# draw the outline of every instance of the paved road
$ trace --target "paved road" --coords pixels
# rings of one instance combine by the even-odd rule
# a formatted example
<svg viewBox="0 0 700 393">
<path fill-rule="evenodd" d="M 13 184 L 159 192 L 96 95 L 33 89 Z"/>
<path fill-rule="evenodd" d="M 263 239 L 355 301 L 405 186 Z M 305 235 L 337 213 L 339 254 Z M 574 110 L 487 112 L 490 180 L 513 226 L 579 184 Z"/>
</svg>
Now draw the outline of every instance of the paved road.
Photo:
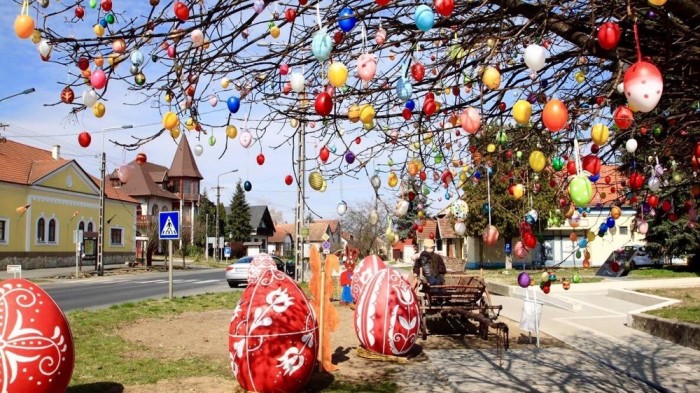
<svg viewBox="0 0 700 393">
<path fill-rule="evenodd" d="M 168 272 L 135 274 L 109 277 L 93 278 L 86 280 L 66 280 L 41 285 L 52 297 L 64 311 L 85 308 L 102 308 L 110 305 L 150 298 L 162 298 L 168 296 Z M 208 269 L 193 271 L 174 271 L 174 296 L 182 296 L 210 292 L 241 290 L 229 288 L 222 269 Z"/>
</svg>

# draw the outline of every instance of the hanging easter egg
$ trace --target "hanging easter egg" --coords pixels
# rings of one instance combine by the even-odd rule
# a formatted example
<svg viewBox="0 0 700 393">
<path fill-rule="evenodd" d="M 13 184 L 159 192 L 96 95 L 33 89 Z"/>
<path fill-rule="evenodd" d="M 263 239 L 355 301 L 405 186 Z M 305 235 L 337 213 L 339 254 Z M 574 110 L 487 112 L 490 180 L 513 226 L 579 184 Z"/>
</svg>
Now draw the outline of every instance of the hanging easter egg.
<svg viewBox="0 0 700 393">
<path fill-rule="evenodd" d="M 203 153 L 204 149 L 202 145 L 201 144 L 197 144 L 194 148 L 194 152 L 196 156 L 201 156 Z"/>
<path fill-rule="evenodd" d="M 513 250 L 516 257 L 522 259 L 523 259 L 527 256 L 528 252 L 528 251 L 525 247 L 522 241 L 518 241 L 514 246 Z M 528 280 L 530 280 L 529 274 L 528 276 Z M 520 284 L 520 276 L 518 280 Z M 530 282 L 531 281 L 528 281 L 528 286 Z"/>
<path fill-rule="evenodd" d="M 544 168 L 546 164 L 546 159 L 545 154 L 540 151 L 536 150 L 530 153 L 529 159 L 529 163 L 531 168 L 536 172 L 541 172 Z"/>
<path fill-rule="evenodd" d="M 285 19 L 288 23 L 292 23 L 294 22 L 297 15 L 296 10 L 292 8 L 287 8 L 284 13 L 285 17 Z"/>
<path fill-rule="evenodd" d="M 648 222 L 642 219 L 643 220 L 639 220 L 637 224 L 637 230 L 640 234 L 645 235 L 648 231 Z"/>
<path fill-rule="evenodd" d="M 608 217 L 605 224 L 609 228 L 614 228 L 616 223 L 615 219 L 612 217 Z"/>
<path fill-rule="evenodd" d="M 250 192 L 252 189 L 252 184 L 251 182 L 246 180 L 244 183 L 244 189 L 246 192 Z"/>
<path fill-rule="evenodd" d="M 633 138 L 631 138 L 626 142 L 625 146 L 628 153 L 633 154 L 636 150 L 638 146 L 638 145 L 637 141 Z"/>
<path fill-rule="evenodd" d="M 47 8 L 49 5 L 49 0 L 38 0 L 38 4 L 43 8 Z"/>
<path fill-rule="evenodd" d="M 642 61 L 638 61 L 628 68 L 624 75 L 624 90 L 625 96 L 630 104 L 638 111 L 646 113 L 654 109 L 660 100 L 663 89 L 663 79 L 661 74 L 657 67 L 648 62 Z"/>
<path fill-rule="evenodd" d="M 273 267 L 261 270 L 256 283 L 252 283 L 247 286 L 234 310 L 228 333 L 228 349 L 233 373 L 241 387 L 247 391 L 264 392 L 299 392 L 305 387 L 313 372 L 318 352 L 318 323 L 312 306 L 307 296 L 293 280 L 283 272 L 277 270 Z"/>
<path fill-rule="evenodd" d="M 412 94 L 412 85 L 408 79 L 404 78 L 398 78 L 395 89 L 398 96 L 400 100 L 405 101 L 409 101 Z M 404 108 L 404 114 L 408 109 L 408 115 L 410 120 L 410 115 L 413 108 Z"/>
<path fill-rule="evenodd" d="M 309 176 L 309 184 L 311 188 L 317 191 L 320 190 L 324 182 L 323 176 L 322 176 L 320 172 L 312 172 Z"/>
<path fill-rule="evenodd" d="M 174 113 L 169 111 L 164 114 L 162 122 L 164 128 L 170 130 L 171 130 L 177 127 L 180 123 L 177 114 Z"/>
<path fill-rule="evenodd" d="M 352 151 L 348 150 L 345 155 L 345 159 L 348 164 L 353 164 L 356 158 L 355 154 Z"/>
<path fill-rule="evenodd" d="M 558 157 L 558 156 L 554 158 L 552 162 L 552 168 L 556 171 L 557 171 L 561 170 L 564 166 L 565 161 L 564 160 L 562 157 Z"/>
<path fill-rule="evenodd" d="M 377 30 L 375 34 L 375 40 L 377 44 L 381 46 L 385 43 L 387 35 L 386 30 L 384 29 L 380 26 Z"/>
<path fill-rule="evenodd" d="M 591 175 L 599 175 L 602 164 L 601 161 L 597 156 L 593 154 L 589 154 L 584 157 L 582 161 L 582 169 L 587 172 Z"/>
<path fill-rule="evenodd" d="M 647 183 L 647 185 L 650 191 L 655 192 L 656 192 L 660 189 L 661 185 L 661 181 L 658 176 L 653 176 L 651 177 L 650 177 Z"/>
<path fill-rule="evenodd" d="M 458 220 L 464 220 L 466 217 L 468 211 L 468 207 L 466 202 L 462 199 L 458 199 L 450 205 L 450 211 L 453 217 Z"/>
<path fill-rule="evenodd" d="M 513 188 L 509 188 L 509 193 L 511 193 L 513 197 L 517 200 L 521 199 L 524 194 L 524 190 L 525 190 L 524 186 L 521 184 L 516 184 L 511 187 Z"/>
<path fill-rule="evenodd" d="M 568 121 L 568 111 L 564 103 L 557 99 L 553 99 L 548 101 L 543 110 L 542 115 L 542 119 L 545 126 L 550 132 L 558 132 L 565 126 Z"/>
<path fill-rule="evenodd" d="M 75 96 L 73 91 L 70 86 L 65 86 L 62 90 L 60 96 L 60 98 L 63 103 L 70 104 L 73 102 Z"/>
<path fill-rule="evenodd" d="M 376 174 L 371 177 L 370 182 L 374 190 L 377 191 L 381 186 L 381 181 L 380 177 Z"/>
<path fill-rule="evenodd" d="M 304 91 L 305 85 L 305 80 L 304 75 L 298 72 L 293 72 L 290 77 L 290 81 L 292 90 L 295 92 L 300 93 Z"/>
<path fill-rule="evenodd" d="M 90 82 L 91 86 L 95 89 L 102 89 L 105 87 L 107 80 L 106 76 L 103 70 L 99 68 L 96 68 L 92 73 L 90 77 Z"/>
<path fill-rule="evenodd" d="M 220 82 L 220 86 L 224 89 L 228 89 L 229 85 L 230 85 L 230 81 L 229 79 L 224 77 L 225 78 L 222 78 Z"/>
<path fill-rule="evenodd" d="M 350 32 L 355 26 L 357 21 L 354 12 L 350 7 L 346 6 L 339 11 L 338 18 L 338 25 L 341 30 L 346 33 Z"/>
<path fill-rule="evenodd" d="M 252 135 L 249 131 L 245 130 L 241 134 L 239 138 L 239 143 L 240 143 L 242 147 L 247 148 L 251 145 L 253 139 Z"/>
<path fill-rule="evenodd" d="M 22 39 L 26 39 L 32 36 L 35 29 L 35 25 L 34 21 L 30 15 L 26 14 L 22 14 L 17 16 L 14 22 L 14 29 L 17 36 Z"/>
<path fill-rule="evenodd" d="M 637 172 L 634 172 L 630 175 L 629 180 L 629 185 L 632 190 L 636 190 L 642 187 L 645 181 L 645 176 Z"/>
<path fill-rule="evenodd" d="M 339 216 L 343 216 L 347 210 L 348 207 L 346 202 L 344 201 L 340 201 L 337 206 L 336 209 L 337 212 Z"/>
<path fill-rule="evenodd" d="M 368 82 L 372 80 L 375 76 L 376 72 L 377 64 L 376 56 L 373 54 L 364 53 L 359 56 L 357 60 L 357 72 L 359 76 L 363 81 Z"/>
<path fill-rule="evenodd" d="M 256 161 L 258 165 L 263 165 L 265 161 L 265 157 L 263 153 L 259 153 L 256 157 Z"/>
<path fill-rule="evenodd" d="M 531 280 L 531 279 L 530 275 L 526 272 L 523 272 L 519 273 L 517 281 L 518 281 L 518 285 L 523 288 L 525 288 L 529 287 Z"/>
<path fill-rule="evenodd" d="M 469 107 L 464 110 L 460 116 L 460 122 L 463 129 L 470 134 L 473 134 L 477 132 L 481 125 L 481 116 L 478 110 L 472 107 Z"/>
<path fill-rule="evenodd" d="M 498 230 L 495 226 L 491 225 L 487 225 L 482 233 L 482 238 L 484 245 L 488 247 L 496 244 L 498 240 L 499 236 Z"/>
<path fill-rule="evenodd" d="M 370 213 L 369 216 L 369 221 L 370 225 L 376 225 L 378 221 L 378 215 L 377 211 L 373 209 Z"/>
<path fill-rule="evenodd" d="M 169 130 L 170 134 L 172 138 L 172 139 L 176 139 L 180 136 L 180 132 L 179 128 L 174 128 L 176 129 Z"/>
<path fill-rule="evenodd" d="M 53 46 L 49 44 L 47 40 L 43 39 L 41 39 L 37 46 L 38 51 L 42 60 L 44 61 L 48 61 L 52 52 Z"/>
<path fill-rule="evenodd" d="M 351 294 L 353 301 L 357 302 L 364 291 L 365 287 L 376 273 L 386 268 L 387 267 L 381 258 L 375 255 L 368 255 L 357 265 L 353 272 L 353 275 L 351 281 Z"/>
<path fill-rule="evenodd" d="M 622 212 L 619 206 L 613 206 L 610 213 L 612 218 L 616 220 L 620 218 Z"/>
<path fill-rule="evenodd" d="M 333 102 L 331 96 L 325 92 L 320 92 L 316 97 L 314 105 L 316 112 L 321 116 L 328 116 L 332 112 L 333 106 Z"/>
<path fill-rule="evenodd" d="M 93 113 L 96 118 L 101 118 L 105 115 L 106 109 L 105 105 L 101 102 L 97 102 L 94 106 L 93 104 L 92 111 Z"/>
<path fill-rule="evenodd" d="M 80 146 L 86 148 L 90 145 L 91 141 L 91 137 L 90 133 L 84 131 L 80 133 L 78 137 L 78 141 Z"/>
<path fill-rule="evenodd" d="M 463 222 L 459 221 L 455 223 L 454 228 L 454 232 L 459 236 L 464 236 L 464 235 L 466 232 L 466 224 Z"/>
<path fill-rule="evenodd" d="M 312 52 L 315 58 L 320 62 L 327 60 L 329 56 L 332 49 L 332 41 L 331 37 L 327 33 L 327 28 L 322 28 L 314 37 L 312 41 Z"/>
<path fill-rule="evenodd" d="M 434 0 L 434 5 L 435 9 L 441 16 L 448 17 L 452 15 L 454 8 L 454 0 Z"/>
<path fill-rule="evenodd" d="M 174 13 L 177 18 L 181 21 L 184 22 L 189 18 L 189 13 L 190 13 L 189 9 L 185 3 L 178 1 L 176 1 L 174 5 Z"/>
<path fill-rule="evenodd" d="M 570 181 L 569 186 L 569 194 L 571 198 L 575 205 L 579 207 L 586 207 L 593 197 L 594 193 L 591 182 L 586 175 L 582 174 L 576 176 Z"/>
<path fill-rule="evenodd" d="M 532 232 L 529 231 L 527 232 L 522 233 L 522 241 L 525 248 L 529 249 L 533 249 L 535 248 L 537 244 L 537 240 L 535 236 Z"/>
<path fill-rule="evenodd" d="M 409 282 L 404 278 L 399 270 L 389 267 L 378 271 L 365 285 L 357 300 L 354 321 L 356 334 L 362 346 L 372 351 L 386 355 L 397 356 L 408 353 L 417 339 L 421 324 L 420 320 L 421 316 L 418 302 Z"/>
<path fill-rule="evenodd" d="M 395 210 L 395 214 L 399 217 L 403 217 L 408 212 L 410 205 L 409 201 L 404 200 L 400 198 L 397 202 Z"/>
<path fill-rule="evenodd" d="M 501 74 L 496 68 L 492 67 L 487 67 L 482 76 L 482 83 L 488 88 L 492 90 L 498 89 L 500 85 L 501 81 Z"/>
<path fill-rule="evenodd" d="M 623 129 L 623 130 L 628 128 L 632 125 L 634 120 L 633 113 L 628 107 L 624 106 L 620 106 L 613 112 L 613 117 L 614 121 L 618 128 Z"/>
<path fill-rule="evenodd" d="M 341 87 L 345 85 L 348 77 L 348 72 L 347 68 L 343 63 L 338 61 L 334 61 L 329 67 L 328 72 L 329 83 L 335 87 Z"/>
<path fill-rule="evenodd" d="M 525 63 L 529 69 L 536 72 L 540 70 L 544 67 L 546 60 L 546 55 L 545 48 L 537 44 L 530 44 L 526 49 L 524 55 L 524 59 Z"/>
<path fill-rule="evenodd" d="M 532 114 L 532 106 L 528 101 L 524 100 L 518 100 L 513 106 L 512 111 L 512 115 L 517 124 L 522 125 L 528 125 Z"/>
<path fill-rule="evenodd" d="M 147 162 L 147 157 L 145 153 L 139 152 L 141 153 L 137 153 L 135 160 L 138 164 L 143 164 Z"/>
<path fill-rule="evenodd" d="M 397 186 L 398 182 L 398 177 L 395 172 L 390 172 L 390 173 L 387 180 L 387 184 L 392 188 Z"/>
<path fill-rule="evenodd" d="M 228 98 L 227 102 L 227 106 L 230 112 L 233 113 L 237 113 L 240 108 L 240 98 L 235 96 L 232 96 Z"/>
<path fill-rule="evenodd" d="M 599 124 L 594 125 L 591 131 L 591 138 L 595 144 L 599 146 L 603 146 L 607 142 L 609 138 L 609 128 L 603 124 L 597 123 Z"/>
<path fill-rule="evenodd" d="M 621 30 L 618 24 L 614 22 L 604 22 L 598 29 L 597 35 L 598 43 L 600 47 L 606 50 L 611 50 L 615 48 L 618 44 L 620 40 L 621 36 Z"/>
<path fill-rule="evenodd" d="M 432 10 L 429 6 L 423 4 L 418 6 L 415 11 L 414 18 L 415 23 L 419 30 L 425 32 L 429 30 L 433 27 L 434 23 L 434 14 Z"/>
<path fill-rule="evenodd" d="M 0 290 L 0 311 L 2 318 L 2 380 L 3 392 L 11 393 L 16 392 L 49 393 L 66 391 L 74 369 L 74 347 L 70 327 L 66 318 L 62 311 L 49 294 L 33 282 L 15 278 L 3 280 Z"/>
<path fill-rule="evenodd" d="M 422 81 L 425 75 L 425 66 L 419 62 L 415 62 L 411 67 L 411 74 L 414 80 L 418 82 Z"/>
<path fill-rule="evenodd" d="M 361 122 L 366 124 L 372 122 L 375 116 L 375 112 L 374 107 L 370 104 L 366 104 L 361 107 L 359 115 L 359 118 Z"/>
</svg>

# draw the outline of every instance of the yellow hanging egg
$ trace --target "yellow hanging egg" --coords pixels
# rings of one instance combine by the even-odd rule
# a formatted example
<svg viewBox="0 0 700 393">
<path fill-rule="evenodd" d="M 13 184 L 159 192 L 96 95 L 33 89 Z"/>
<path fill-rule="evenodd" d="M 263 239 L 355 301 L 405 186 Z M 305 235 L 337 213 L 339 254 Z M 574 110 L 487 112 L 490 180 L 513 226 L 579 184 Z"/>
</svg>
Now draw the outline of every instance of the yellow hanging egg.
<svg viewBox="0 0 700 393">
<path fill-rule="evenodd" d="M 522 125 L 528 125 L 532 114 L 532 106 L 528 101 L 524 100 L 518 100 L 514 105 L 512 109 L 512 115 L 517 124 Z"/>
<path fill-rule="evenodd" d="M 335 87 L 341 87 L 345 85 L 348 77 L 348 70 L 346 66 L 341 62 L 335 61 L 329 66 L 328 73 L 329 83 Z"/>
<path fill-rule="evenodd" d="M 101 55 L 97 55 L 94 59 L 95 66 L 101 68 L 103 67 L 104 63 L 104 59 Z"/>
<path fill-rule="evenodd" d="M 321 186 L 319 190 L 317 191 L 324 192 L 327 190 L 327 182 L 324 178 Z"/>
<path fill-rule="evenodd" d="M 500 86 L 501 80 L 501 74 L 496 68 L 492 67 L 488 67 L 484 72 L 482 77 L 482 81 L 485 86 L 492 90 L 496 89 Z"/>
<path fill-rule="evenodd" d="M 375 125 L 374 121 L 372 121 L 368 123 L 363 123 L 363 129 L 364 129 L 368 131 L 373 129 Z"/>
<path fill-rule="evenodd" d="M 298 128 L 299 124 L 299 120 L 292 118 L 290 121 L 290 126 L 295 129 Z"/>
<path fill-rule="evenodd" d="M 668 1 L 666 0 L 648 0 L 648 3 L 655 6 L 662 6 Z"/>
<path fill-rule="evenodd" d="M 513 186 L 512 190 L 514 199 L 518 200 L 521 199 L 524 194 L 524 186 L 521 184 L 517 184 Z"/>
<path fill-rule="evenodd" d="M 164 114 L 162 121 L 163 125 L 165 129 L 171 130 L 175 128 L 179 125 L 179 119 L 177 115 L 173 112 L 169 111 Z"/>
<path fill-rule="evenodd" d="M 424 134 L 423 138 L 423 142 L 425 145 L 429 145 L 432 143 L 433 137 L 433 133 L 431 132 Z"/>
<path fill-rule="evenodd" d="M 590 242 L 594 241 L 596 238 L 596 234 L 594 232 L 590 231 L 587 234 L 587 240 Z"/>
<path fill-rule="evenodd" d="M 270 34 L 273 38 L 277 39 L 280 35 L 280 31 L 279 27 L 275 26 L 272 26 L 270 29 Z"/>
<path fill-rule="evenodd" d="M 175 128 L 171 130 L 169 130 L 170 134 L 173 139 L 177 139 L 180 135 L 180 131 L 179 128 Z"/>
<path fill-rule="evenodd" d="M 226 129 L 226 134 L 228 138 L 232 139 L 236 138 L 238 129 L 233 125 L 229 125 Z"/>
<path fill-rule="evenodd" d="M 103 36 L 105 31 L 104 29 L 100 24 L 96 24 L 95 26 L 94 24 L 93 30 L 95 34 L 97 37 L 101 37 Z"/>
<path fill-rule="evenodd" d="M 582 72 L 581 71 L 577 71 L 574 76 L 575 80 L 579 83 L 583 83 L 585 80 L 585 74 Z"/>
<path fill-rule="evenodd" d="M 190 131 L 194 130 L 196 126 L 196 123 L 193 118 L 188 118 L 185 124 L 185 127 Z"/>
<path fill-rule="evenodd" d="M 492 143 L 487 146 L 487 152 L 492 153 L 496 150 L 496 146 Z"/>
<path fill-rule="evenodd" d="M 311 188 L 317 191 L 319 191 L 322 187 L 324 183 L 325 182 L 321 173 L 316 171 L 313 171 L 309 176 L 309 184 Z"/>
<path fill-rule="evenodd" d="M 34 30 L 34 31 L 31 36 L 31 39 L 34 44 L 38 44 L 41 40 L 41 32 L 38 30 Z"/>
<path fill-rule="evenodd" d="M 356 104 L 352 104 L 354 105 L 351 105 L 348 111 L 348 117 L 351 122 L 356 123 L 360 118 L 360 107 Z"/>
<path fill-rule="evenodd" d="M 424 211 L 423 210 L 419 210 L 417 214 L 417 216 L 419 219 L 423 219 L 425 215 Z"/>
<path fill-rule="evenodd" d="M 530 154 L 529 159 L 529 163 L 531 168 L 536 172 L 541 172 L 544 168 L 546 163 L 546 159 L 545 155 L 541 151 L 535 150 Z"/>
<path fill-rule="evenodd" d="M 396 187 L 398 183 L 398 179 L 397 175 L 393 172 L 391 172 L 388 177 L 387 183 L 391 188 Z"/>
<path fill-rule="evenodd" d="M 591 131 L 591 138 L 596 145 L 601 146 L 607 142 L 609 138 L 609 128 L 601 123 L 597 123 L 599 124 L 594 125 Z"/>
<path fill-rule="evenodd" d="M 230 80 L 227 78 L 222 78 L 220 84 L 223 89 L 228 89 L 230 84 Z"/>
<path fill-rule="evenodd" d="M 165 102 L 170 103 L 172 99 L 172 94 L 170 92 L 166 92 L 165 96 L 164 97 Z"/>
<path fill-rule="evenodd" d="M 96 102 L 92 107 L 92 111 L 95 117 L 100 118 L 104 116 L 106 110 L 105 105 L 101 102 Z"/>
<path fill-rule="evenodd" d="M 611 217 L 616 220 L 621 216 L 621 209 L 617 206 L 613 206 L 611 209 Z"/>
<path fill-rule="evenodd" d="M 359 115 L 360 120 L 364 123 L 368 123 L 372 122 L 375 116 L 375 111 L 372 105 L 370 104 L 366 104 L 361 107 Z"/>
</svg>

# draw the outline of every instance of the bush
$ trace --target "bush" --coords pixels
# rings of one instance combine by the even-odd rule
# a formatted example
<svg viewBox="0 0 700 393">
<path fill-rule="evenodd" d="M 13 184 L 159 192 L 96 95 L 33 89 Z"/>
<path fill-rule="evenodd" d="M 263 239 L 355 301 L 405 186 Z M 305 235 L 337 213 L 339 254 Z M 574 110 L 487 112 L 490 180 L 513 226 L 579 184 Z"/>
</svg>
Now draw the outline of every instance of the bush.
<svg viewBox="0 0 700 393">
<path fill-rule="evenodd" d="M 192 257 L 196 257 L 201 253 L 201 249 L 195 245 L 191 244 L 190 244 L 185 247 L 185 255 L 188 256 Z"/>
</svg>

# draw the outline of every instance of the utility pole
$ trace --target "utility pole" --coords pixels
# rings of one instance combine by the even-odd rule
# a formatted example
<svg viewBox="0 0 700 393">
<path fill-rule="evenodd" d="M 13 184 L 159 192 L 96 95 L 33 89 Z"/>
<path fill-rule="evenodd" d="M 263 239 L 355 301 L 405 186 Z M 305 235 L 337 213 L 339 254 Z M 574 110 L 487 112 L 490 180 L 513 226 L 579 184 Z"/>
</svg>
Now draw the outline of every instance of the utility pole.
<svg viewBox="0 0 700 393">
<path fill-rule="evenodd" d="M 103 145 L 101 157 L 100 183 L 101 185 L 100 189 L 99 212 L 99 226 L 97 246 L 97 275 L 102 277 L 104 273 L 103 258 L 104 228 L 104 215 L 105 193 L 106 159 L 106 154 L 104 151 L 104 130 L 103 133 Z"/>
<path fill-rule="evenodd" d="M 205 259 L 208 263 L 208 248 L 209 244 L 208 239 L 208 213 L 206 213 L 205 216 Z"/>
<path fill-rule="evenodd" d="M 305 190 L 305 122 L 302 121 L 297 144 L 298 155 L 296 172 L 297 176 L 297 201 L 295 215 L 295 263 L 296 273 L 295 277 L 298 281 L 301 276 L 303 282 L 303 273 L 304 269 L 303 262 L 303 240 L 302 231 L 304 216 Z"/>
<path fill-rule="evenodd" d="M 217 178 L 217 184 L 216 188 L 217 192 L 216 197 L 216 223 L 215 221 L 216 234 L 214 255 L 215 261 L 219 261 L 219 254 L 218 256 L 219 250 L 219 215 L 220 193 L 220 177 L 226 174 L 239 172 L 235 169 L 230 171 L 219 174 Z"/>
</svg>

